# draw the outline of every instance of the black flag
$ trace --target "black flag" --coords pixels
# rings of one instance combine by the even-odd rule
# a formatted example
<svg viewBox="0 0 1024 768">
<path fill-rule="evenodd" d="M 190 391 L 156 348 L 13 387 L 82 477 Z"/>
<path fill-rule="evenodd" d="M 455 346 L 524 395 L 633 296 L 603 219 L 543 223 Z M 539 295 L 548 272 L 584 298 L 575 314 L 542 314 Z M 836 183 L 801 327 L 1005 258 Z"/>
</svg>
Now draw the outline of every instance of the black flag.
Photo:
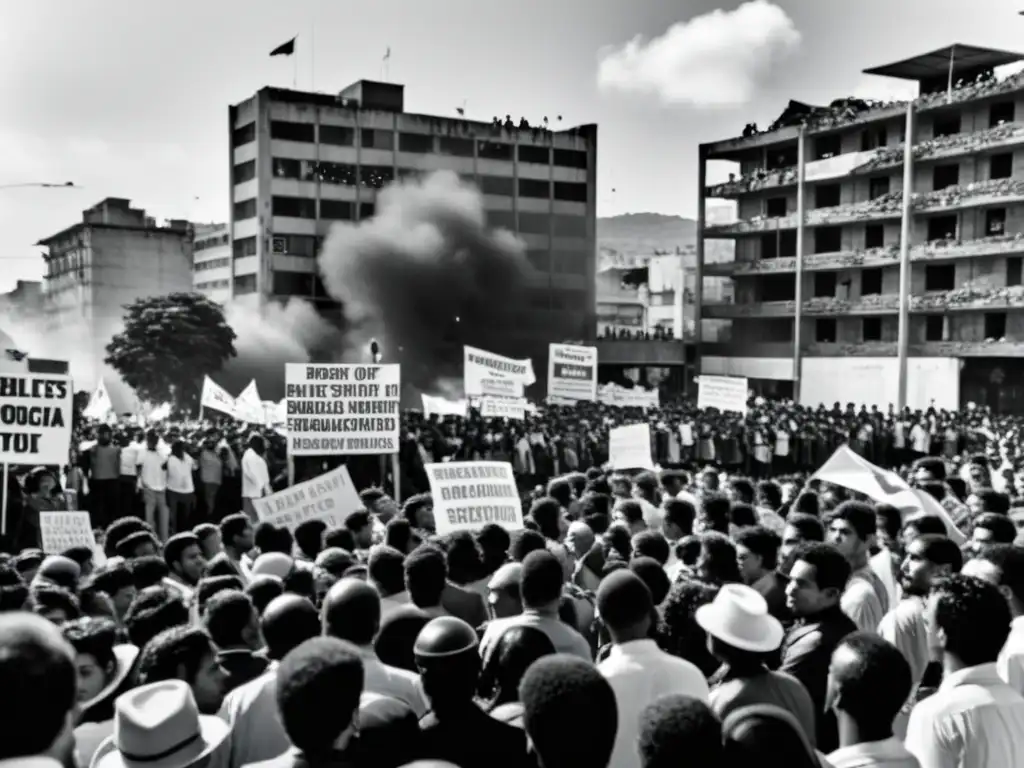
<svg viewBox="0 0 1024 768">
<path fill-rule="evenodd" d="M 269 55 L 272 57 L 280 55 L 287 56 L 294 55 L 296 38 L 293 37 L 292 39 L 280 45 L 271 51 Z"/>
</svg>

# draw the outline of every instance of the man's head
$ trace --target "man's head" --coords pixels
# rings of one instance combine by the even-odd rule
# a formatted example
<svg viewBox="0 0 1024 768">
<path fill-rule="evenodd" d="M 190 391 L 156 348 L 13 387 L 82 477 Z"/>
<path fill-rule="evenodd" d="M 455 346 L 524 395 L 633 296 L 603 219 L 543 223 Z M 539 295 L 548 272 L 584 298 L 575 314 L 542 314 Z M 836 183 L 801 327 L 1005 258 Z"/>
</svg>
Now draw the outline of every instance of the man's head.
<svg viewBox="0 0 1024 768">
<path fill-rule="evenodd" d="M 154 586 L 142 590 L 132 602 L 124 617 L 124 623 L 130 642 L 142 649 L 154 636 L 170 628 L 189 623 L 189 612 L 183 600 L 178 594 L 163 586 Z"/>
<path fill-rule="evenodd" d="M 406 557 L 404 565 L 405 573 L 405 584 L 412 602 L 419 608 L 433 608 L 440 605 L 441 597 L 446 585 L 447 575 L 447 565 L 444 553 L 434 545 L 424 544 L 418 547 Z"/>
<path fill-rule="evenodd" d="M 876 529 L 876 518 L 874 508 L 867 503 L 854 501 L 844 501 L 834 511 L 829 527 L 829 540 L 852 564 L 861 562 L 867 557 Z"/>
<path fill-rule="evenodd" d="M 1013 544 L 1017 534 L 1016 526 L 1010 518 L 1003 514 L 987 512 L 978 516 L 974 522 L 971 540 L 971 550 L 975 553 L 980 553 L 993 544 Z"/>
<path fill-rule="evenodd" d="M 254 529 L 248 516 L 242 512 L 226 516 L 220 523 L 221 544 L 232 556 L 236 557 L 251 550 L 254 545 Z"/>
<path fill-rule="evenodd" d="M 164 545 L 164 559 L 171 573 L 189 585 L 197 585 L 207 564 L 198 538 L 192 532 L 183 532 L 170 537 Z"/>
<path fill-rule="evenodd" d="M 218 592 L 207 601 L 203 615 L 203 622 L 210 637 L 219 650 L 246 649 L 259 650 L 262 645 L 258 616 L 251 598 L 242 591 L 232 589 Z"/>
<path fill-rule="evenodd" d="M 742 580 L 747 584 L 752 584 L 768 573 L 775 570 L 778 565 L 778 552 L 781 545 L 781 539 L 776 533 L 762 526 L 757 526 L 738 531 L 733 538 L 736 545 L 737 560 Z"/>
<path fill-rule="evenodd" d="M 873 734 L 876 740 L 891 734 L 892 723 L 909 696 L 912 684 L 911 670 L 907 661 L 895 646 L 873 633 L 855 632 L 845 637 L 833 652 L 829 672 L 827 695 L 828 707 L 836 712 L 839 717 L 848 717 L 866 734 Z"/>
<path fill-rule="evenodd" d="M 219 710 L 226 692 L 226 676 L 217 659 L 216 650 L 204 629 L 191 626 L 178 626 L 162 632 L 147 643 L 140 654 L 136 675 L 140 685 L 168 680 L 181 679 L 190 685 L 198 707 L 203 714 L 216 714 Z"/>
<path fill-rule="evenodd" d="M 926 534 L 917 537 L 910 542 L 906 549 L 906 554 L 901 566 L 901 583 L 906 594 L 924 597 L 928 595 L 932 584 L 937 578 L 944 578 L 959 572 L 962 566 L 962 554 L 960 548 L 944 535 Z"/>
<path fill-rule="evenodd" d="M 963 566 L 962 574 L 976 577 L 997 587 L 1006 599 L 1014 616 L 1024 614 L 1024 549 L 1012 544 L 993 544 L 988 546 L 980 553 Z"/>
<path fill-rule="evenodd" d="M 821 521 L 816 517 L 808 514 L 791 512 L 787 519 L 782 538 L 782 543 L 778 555 L 780 563 L 788 563 L 796 549 L 805 542 L 823 542 L 825 537 L 824 527 Z"/>
<path fill-rule="evenodd" d="M 614 572 L 603 579 L 597 591 L 597 604 L 598 612 L 616 643 L 621 643 L 646 637 L 651 623 L 654 605 L 651 593 L 641 578 L 631 571 L 624 569 Z"/>
<path fill-rule="evenodd" d="M 554 555 L 546 550 L 537 550 L 526 556 L 522 563 L 520 592 L 524 608 L 538 610 L 557 608 L 561 598 L 564 579 L 562 565 Z"/>
<path fill-rule="evenodd" d="M 380 626 L 381 614 L 381 599 L 375 588 L 363 580 L 354 578 L 342 578 L 330 588 L 323 602 L 322 614 L 323 634 L 350 642 L 357 646 L 371 646 Z"/>
<path fill-rule="evenodd" d="M 966 667 L 995 662 L 1009 634 L 1011 614 L 1006 600 L 997 587 L 972 576 L 961 574 L 937 581 L 932 587 L 925 612 L 925 624 L 928 631 L 930 647 Z"/>
<path fill-rule="evenodd" d="M 306 640 L 319 635 L 321 631 L 321 624 L 318 612 L 310 601 L 295 594 L 285 593 L 273 599 L 265 608 L 261 617 L 261 631 L 267 647 L 267 655 L 274 660 L 281 660 L 290 651 Z"/>
<path fill-rule="evenodd" d="M 706 703 L 692 697 L 680 694 L 668 694 L 646 705 L 640 715 L 640 731 L 637 748 L 640 754 L 642 768 L 675 768 L 682 765 L 688 765 L 697 768 L 712 768 L 724 764 L 721 723 Z"/>
<path fill-rule="evenodd" d="M 837 607 L 851 570 L 848 560 L 832 545 L 821 543 L 804 544 L 794 555 L 795 559 L 789 575 L 790 579 L 786 588 L 787 607 L 798 617 L 813 616 L 827 609 Z"/>
</svg>

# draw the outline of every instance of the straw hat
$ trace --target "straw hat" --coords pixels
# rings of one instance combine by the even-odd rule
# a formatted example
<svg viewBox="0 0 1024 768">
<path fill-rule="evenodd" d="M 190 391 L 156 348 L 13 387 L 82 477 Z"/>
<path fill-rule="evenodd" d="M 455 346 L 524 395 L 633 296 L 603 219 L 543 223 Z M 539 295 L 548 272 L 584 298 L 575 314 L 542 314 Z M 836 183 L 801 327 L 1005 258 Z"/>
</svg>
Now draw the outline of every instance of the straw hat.
<svg viewBox="0 0 1024 768">
<path fill-rule="evenodd" d="M 765 653 L 776 650 L 781 644 L 784 633 L 781 623 L 769 614 L 767 604 L 763 596 L 749 586 L 734 584 L 727 584 L 721 588 L 712 603 L 699 607 L 695 613 L 695 620 L 708 634 L 729 645 L 742 650 Z"/>
</svg>

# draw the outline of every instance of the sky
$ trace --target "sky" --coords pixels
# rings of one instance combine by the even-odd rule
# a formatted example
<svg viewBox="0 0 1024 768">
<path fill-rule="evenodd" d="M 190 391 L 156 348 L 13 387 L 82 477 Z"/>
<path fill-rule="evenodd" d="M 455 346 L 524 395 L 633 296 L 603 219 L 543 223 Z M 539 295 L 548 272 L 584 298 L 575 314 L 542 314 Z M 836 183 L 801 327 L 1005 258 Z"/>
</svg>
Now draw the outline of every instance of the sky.
<svg viewBox="0 0 1024 768">
<path fill-rule="evenodd" d="M 861 70 L 957 42 L 1024 51 L 1024 23 L 1013 0 L 860 0 L 757 0 L 742 2 L 638 0 L 372 0 L 205 0 L 36 0 L 0 3 L 0 291 L 12 289 L 17 279 L 39 279 L 43 270 L 37 240 L 79 222 L 82 211 L 106 197 L 125 197 L 157 218 L 225 221 L 229 202 L 227 108 L 267 85 L 334 92 L 359 79 L 386 79 L 406 85 L 406 110 L 450 116 L 464 104 L 467 117 L 488 121 L 496 114 L 537 121 L 560 114 L 564 125 L 599 124 L 598 215 L 645 211 L 693 217 L 696 209 L 697 144 L 739 134 L 746 122 L 771 123 L 790 98 L 821 104 L 846 95 L 890 97 L 907 95 L 905 84 L 861 75 Z M 269 51 L 297 34 L 297 56 L 269 58 Z M 68 181 L 81 189 L 47 189 L 12 185 Z M 715 167 L 708 179 L 723 178 L 729 167 Z"/>
</svg>

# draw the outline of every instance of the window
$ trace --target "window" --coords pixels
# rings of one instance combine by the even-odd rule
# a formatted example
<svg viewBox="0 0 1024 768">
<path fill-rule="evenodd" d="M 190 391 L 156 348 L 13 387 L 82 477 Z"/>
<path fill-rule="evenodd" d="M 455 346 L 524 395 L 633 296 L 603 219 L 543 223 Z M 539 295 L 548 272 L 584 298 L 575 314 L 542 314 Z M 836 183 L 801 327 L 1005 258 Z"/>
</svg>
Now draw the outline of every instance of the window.
<svg viewBox="0 0 1024 768">
<path fill-rule="evenodd" d="M 560 182 L 555 181 L 554 184 L 554 199 L 562 201 L 585 203 L 588 201 L 588 187 L 586 183 Z"/>
<path fill-rule="evenodd" d="M 362 129 L 360 133 L 360 146 L 365 149 L 393 150 L 394 146 L 394 132 L 389 130 L 375 129 Z"/>
<path fill-rule="evenodd" d="M 956 215 L 944 215 L 928 218 L 928 241 L 930 242 L 955 239 L 957 235 L 957 219 Z"/>
<path fill-rule="evenodd" d="M 761 246 L 760 251 L 760 259 L 773 259 L 779 257 L 779 245 L 777 233 L 770 233 L 760 235 Z"/>
<path fill-rule="evenodd" d="M 311 143 L 315 142 L 315 125 L 312 123 L 300 123 L 285 121 L 271 121 L 270 126 L 270 135 L 272 139 Z"/>
<path fill-rule="evenodd" d="M 588 260 L 586 252 L 580 251 L 561 251 L 552 254 L 552 271 L 563 274 L 586 275 L 587 272 Z"/>
<path fill-rule="evenodd" d="M 232 175 L 234 184 L 238 184 L 254 179 L 256 174 L 255 167 L 255 160 L 251 160 L 246 162 L 241 163 L 234 166 Z"/>
<path fill-rule="evenodd" d="M 356 186 L 357 170 L 356 165 L 323 161 L 310 163 L 309 172 L 310 179 L 317 179 L 323 183 L 347 186 Z"/>
<path fill-rule="evenodd" d="M 795 141 L 792 146 L 782 149 L 770 148 L 767 155 L 766 170 L 777 170 L 796 166 L 798 162 L 798 150 Z"/>
<path fill-rule="evenodd" d="M 302 161 L 296 159 L 282 158 L 272 158 L 272 171 L 275 178 L 298 179 L 302 179 Z"/>
<path fill-rule="evenodd" d="M 353 203 L 346 201 L 322 199 L 319 201 L 320 211 L 320 218 L 326 220 L 343 220 L 348 221 L 353 219 Z"/>
<path fill-rule="evenodd" d="M 316 219 L 316 211 L 315 200 L 308 198 L 277 196 L 272 196 L 272 216 L 312 219 Z"/>
<path fill-rule="evenodd" d="M 861 151 L 867 151 L 887 146 L 887 130 L 882 126 L 881 128 L 869 128 L 864 130 L 861 135 Z"/>
<path fill-rule="evenodd" d="M 842 227 L 836 226 L 832 227 L 820 227 L 813 230 L 814 236 L 814 253 L 818 254 L 825 253 L 834 253 L 842 250 Z"/>
<path fill-rule="evenodd" d="M 505 161 L 512 161 L 513 157 L 513 145 L 506 143 L 498 142 L 478 141 L 478 158 L 483 159 Z"/>
<path fill-rule="evenodd" d="M 551 160 L 551 155 L 550 148 L 546 147 L 527 145 L 517 145 L 517 155 L 519 162 L 545 165 L 549 165 Z"/>
<path fill-rule="evenodd" d="M 815 139 L 814 144 L 814 159 L 817 160 L 838 156 L 841 152 L 841 138 L 839 134 L 833 134 Z"/>
<path fill-rule="evenodd" d="M 950 291 L 954 289 L 955 285 L 955 264 L 943 264 L 941 265 L 926 265 L 925 272 L 925 291 L 929 292 L 938 291 Z"/>
<path fill-rule="evenodd" d="M 1003 179 L 1012 177 L 1013 169 L 1013 157 L 1012 153 L 1002 153 L 991 156 L 990 161 L 990 179 Z"/>
<path fill-rule="evenodd" d="M 888 194 L 890 189 L 890 181 L 888 176 L 882 176 L 880 177 L 874 177 L 869 180 L 869 199 L 873 200 Z"/>
<path fill-rule="evenodd" d="M 817 318 L 815 325 L 816 342 L 821 343 L 835 343 L 837 336 L 837 322 L 835 318 Z"/>
<path fill-rule="evenodd" d="M 355 129 L 347 126 L 327 125 L 320 124 L 319 129 L 319 138 L 321 143 L 336 146 L 355 146 Z"/>
<path fill-rule="evenodd" d="M 763 276 L 761 283 L 761 301 L 765 302 L 782 301 L 790 301 L 795 299 L 795 275 L 791 274 L 783 275 L 774 275 L 768 274 Z"/>
<path fill-rule="evenodd" d="M 390 166 L 381 166 L 363 165 L 359 167 L 360 177 L 360 185 L 366 187 L 380 189 L 390 183 L 394 180 L 394 169 Z"/>
<path fill-rule="evenodd" d="M 274 239 L 282 239 L 285 241 L 283 254 L 291 256 L 310 258 L 315 258 L 317 249 L 317 237 L 309 235 L 277 235 Z"/>
<path fill-rule="evenodd" d="M 840 205 L 841 195 L 841 188 L 839 184 L 823 184 L 815 186 L 815 208 L 828 208 Z"/>
<path fill-rule="evenodd" d="M 1006 336 L 1007 316 L 1006 312 L 995 312 L 984 314 L 984 335 L 985 339 L 1001 339 Z"/>
<path fill-rule="evenodd" d="M 312 296 L 313 278 L 312 273 L 303 273 L 274 270 L 273 275 L 273 293 L 277 295 L 292 296 Z"/>
<path fill-rule="evenodd" d="M 778 240 L 779 244 L 779 255 L 784 258 L 796 257 L 796 229 L 792 230 L 785 230 L 780 232 Z"/>
<path fill-rule="evenodd" d="M 814 298 L 830 298 L 836 296 L 837 282 L 837 276 L 835 272 L 818 272 L 814 274 Z"/>
<path fill-rule="evenodd" d="M 369 202 L 363 202 L 359 204 L 359 216 L 360 220 L 366 220 L 372 218 L 375 214 L 375 203 Z"/>
<path fill-rule="evenodd" d="M 547 181 L 520 178 L 518 181 L 518 193 L 520 197 L 545 199 L 549 199 L 551 194 L 551 183 Z"/>
<path fill-rule="evenodd" d="M 768 198 L 765 202 L 765 206 L 766 216 L 770 218 L 777 218 L 787 216 L 787 197 L 776 197 L 774 198 Z"/>
<path fill-rule="evenodd" d="M 518 228 L 521 233 L 536 234 L 549 234 L 549 229 L 551 225 L 551 216 L 548 214 L 530 213 L 520 212 L 518 219 Z"/>
<path fill-rule="evenodd" d="M 1015 105 L 1014 101 L 997 102 L 991 105 L 989 120 L 990 127 L 995 127 L 1002 124 L 1015 121 Z"/>
<path fill-rule="evenodd" d="M 257 277 L 254 273 L 249 275 L 237 276 L 234 279 L 233 293 L 236 295 L 248 294 L 256 292 L 257 288 Z"/>
<path fill-rule="evenodd" d="M 882 341 L 882 319 L 879 317 L 864 317 L 862 320 L 862 340 L 866 342 L 878 341 Z"/>
<path fill-rule="evenodd" d="M 884 225 L 880 224 L 870 224 L 865 227 L 865 249 L 871 249 L 884 247 Z"/>
<path fill-rule="evenodd" d="M 248 237 L 235 239 L 232 244 L 233 258 L 237 259 L 249 256 L 255 256 L 257 253 L 257 237 Z"/>
<path fill-rule="evenodd" d="M 880 268 L 869 268 L 861 270 L 861 296 L 872 295 L 879 295 L 882 293 L 883 279 L 883 270 Z"/>
<path fill-rule="evenodd" d="M 545 249 L 543 250 L 528 250 L 526 256 L 528 261 L 533 267 L 537 271 L 546 273 L 551 271 L 552 263 L 551 252 Z"/>
<path fill-rule="evenodd" d="M 588 155 L 586 151 L 567 149 L 554 149 L 553 154 L 553 163 L 555 166 L 586 170 L 588 167 Z"/>
<path fill-rule="evenodd" d="M 486 217 L 488 226 L 495 229 L 504 229 L 515 232 L 517 228 L 515 214 L 511 211 L 486 211 Z M 542 234 L 547 234 L 547 229 L 545 228 Z"/>
<path fill-rule="evenodd" d="M 938 165 L 933 168 L 933 190 L 940 190 L 959 185 L 959 163 L 950 163 L 952 164 Z"/>
<path fill-rule="evenodd" d="M 953 115 L 942 117 L 937 117 L 933 125 L 933 137 L 938 138 L 938 137 L 955 135 L 961 132 L 961 118 L 960 114 L 953 114 Z"/>
<path fill-rule="evenodd" d="M 946 329 L 945 316 L 941 315 L 925 315 L 925 340 L 928 342 L 940 342 L 945 340 L 945 331 Z"/>
<path fill-rule="evenodd" d="M 515 193 L 515 179 L 510 176 L 506 177 L 502 176 L 490 176 L 480 175 L 478 186 L 483 194 L 501 196 L 513 196 Z"/>
<path fill-rule="evenodd" d="M 398 134 L 398 148 L 401 152 L 425 154 L 429 154 L 434 152 L 434 136 L 429 134 L 407 133 L 403 132 Z"/>
<path fill-rule="evenodd" d="M 553 236 L 557 237 L 572 238 L 585 238 L 588 236 L 587 225 L 587 218 L 584 216 L 579 216 L 560 214 L 554 214 L 552 218 L 553 230 Z"/>
<path fill-rule="evenodd" d="M 1024 263 L 1021 256 L 1015 256 L 1006 258 L 1006 286 L 1018 286 L 1022 285 L 1024 276 Z"/>
<path fill-rule="evenodd" d="M 474 142 L 470 139 L 447 137 L 441 136 L 438 141 L 438 154 L 461 157 L 474 157 Z"/>
<path fill-rule="evenodd" d="M 256 199 L 252 198 L 244 201 L 235 202 L 233 205 L 233 214 L 232 218 L 236 221 L 248 219 L 256 217 L 257 203 Z"/>
<path fill-rule="evenodd" d="M 254 121 L 243 126 L 236 128 L 232 131 L 231 139 L 232 147 L 238 147 L 255 141 L 256 137 L 256 125 Z"/>
<path fill-rule="evenodd" d="M 996 236 L 1004 234 L 1007 213 L 1005 208 L 990 208 L 985 211 L 985 236 Z"/>
</svg>

